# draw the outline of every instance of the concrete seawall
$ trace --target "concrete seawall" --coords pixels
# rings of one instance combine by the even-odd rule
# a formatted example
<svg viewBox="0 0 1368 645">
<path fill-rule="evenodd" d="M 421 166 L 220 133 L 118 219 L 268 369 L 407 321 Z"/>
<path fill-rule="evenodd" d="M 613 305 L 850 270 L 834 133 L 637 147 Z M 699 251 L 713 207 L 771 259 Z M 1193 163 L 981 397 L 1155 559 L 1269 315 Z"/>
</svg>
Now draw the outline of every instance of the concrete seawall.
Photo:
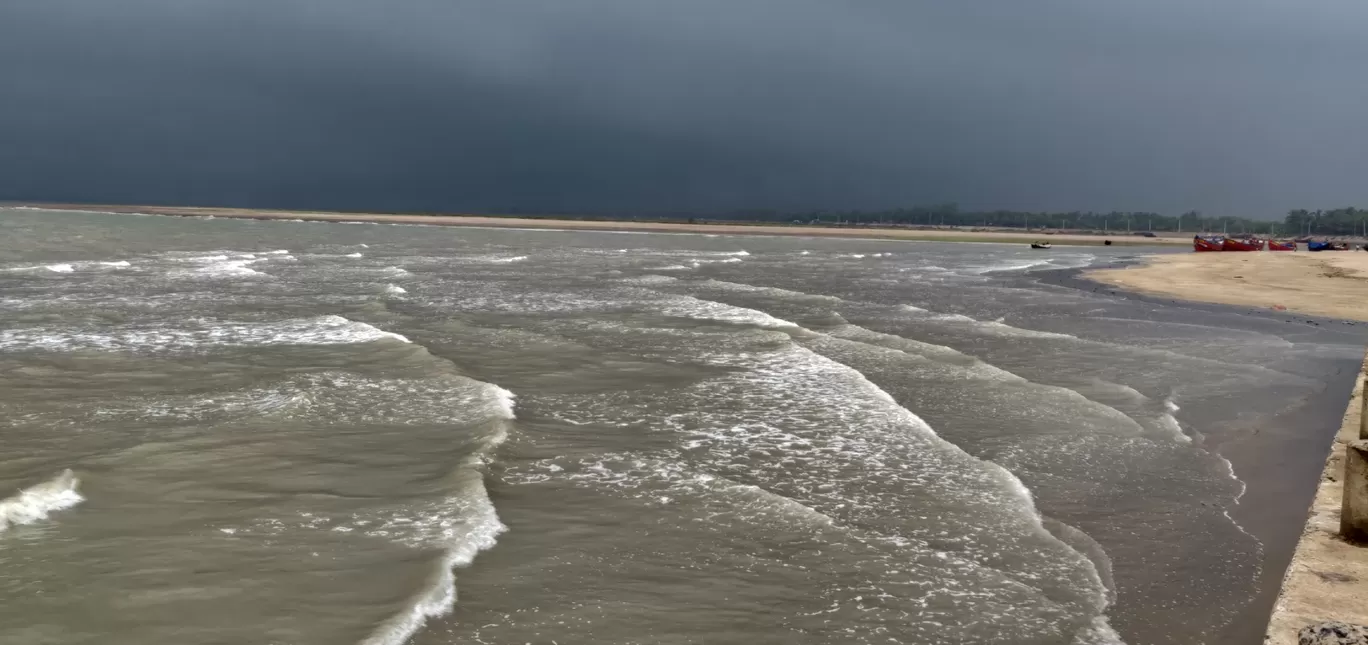
<svg viewBox="0 0 1368 645">
<path fill-rule="evenodd" d="M 1299 629 L 1311 624 L 1331 620 L 1368 625 L 1368 546 L 1350 544 L 1340 537 L 1345 485 L 1345 459 L 1348 445 L 1368 430 L 1368 419 L 1364 415 L 1364 384 L 1368 361 L 1368 356 L 1360 370 L 1353 393 L 1328 458 L 1300 540 L 1286 575 L 1265 636 L 1267 645 L 1297 645 Z"/>
</svg>

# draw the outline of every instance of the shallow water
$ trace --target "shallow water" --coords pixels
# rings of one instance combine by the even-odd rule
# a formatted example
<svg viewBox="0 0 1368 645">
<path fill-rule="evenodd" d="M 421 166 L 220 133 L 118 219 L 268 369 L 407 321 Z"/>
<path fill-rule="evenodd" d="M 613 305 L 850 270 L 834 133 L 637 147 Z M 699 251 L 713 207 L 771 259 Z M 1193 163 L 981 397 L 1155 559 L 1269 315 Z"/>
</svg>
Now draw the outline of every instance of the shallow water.
<svg viewBox="0 0 1368 645">
<path fill-rule="evenodd" d="M 0 484 L 17 492 L 0 501 L 0 643 L 367 643 L 1164 643 L 1237 642 L 1290 547 L 1286 532 L 1265 531 L 1238 500 L 1258 477 L 1309 477 L 1342 401 L 1333 403 L 1362 357 L 1358 328 L 1129 298 L 1060 283 L 1057 270 L 1114 262 L 1134 253 L 1094 247 L 1032 251 L 1019 246 L 350 225 L 0 210 Z M 1259 513 L 1296 516 L 1308 490 L 1261 494 Z M 1303 454 L 1288 473 L 1240 471 L 1279 449 Z M 1315 421 L 1289 435 L 1288 415 Z"/>
</svg>

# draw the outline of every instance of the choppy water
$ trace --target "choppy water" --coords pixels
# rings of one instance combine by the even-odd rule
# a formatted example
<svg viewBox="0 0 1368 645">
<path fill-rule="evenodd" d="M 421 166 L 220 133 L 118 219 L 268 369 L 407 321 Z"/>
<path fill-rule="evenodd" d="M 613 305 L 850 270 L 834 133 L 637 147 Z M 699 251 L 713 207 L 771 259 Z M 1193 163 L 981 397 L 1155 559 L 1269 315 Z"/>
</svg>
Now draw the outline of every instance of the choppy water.
<svg viewBox="0 0 1368 645">
<path fill-rule="evenodd" d="M 1275 421 L 1337 391 L 1350 379 L 1362 352 L 1355 329 L 1140 301 L 1054 284 L 1051 271 L 1113 261 L 1126 251 L 751 237 L 680 236 L 211 220 L 0 210 L 0 485 L 15 494 L 0 500 L 0 642 L 11 644 L 269 643 L 273 644 L 622 643 L 1216 643 L 1267 581 L 1266 547 L 1237 504 L 1249 477 L 1215 451 L 1218 441 L 1260 456 L 1295 444 Z M 1322 441 L 1297 437 L 1313 466 Z M 1305 498 L 1280 500 L 1293 517 Z"/>
</svg>

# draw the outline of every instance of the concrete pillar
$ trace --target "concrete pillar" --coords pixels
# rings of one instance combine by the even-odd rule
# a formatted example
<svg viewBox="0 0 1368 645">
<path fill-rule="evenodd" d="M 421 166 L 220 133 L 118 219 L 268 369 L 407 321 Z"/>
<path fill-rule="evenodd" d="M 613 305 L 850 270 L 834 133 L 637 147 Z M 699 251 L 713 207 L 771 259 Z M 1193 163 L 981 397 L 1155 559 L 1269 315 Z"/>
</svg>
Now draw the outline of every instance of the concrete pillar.
<svg viewBox="0 0 1368 645">
<path fill-rule="evenodd" d="M 1361 415 L 1359 427 L 1359 439 L 1368 439 L 1368 382 L 1363 383 L 1363 392 L 1360 397 L 1361 401 Z"/>
<path fill-rule="evenodd" d="M 1360 396 L 1361 404 L 1361 415 L 1359 427 L 1359 439 L 1368 439 L 1368 380 L 1362 385 L 1363 391 Z"/>
<path fill-rule="evenodd" d="M 1353 542 L 1368 543 L 1368 439 L 1349 442 L 1346 447 L 1343 499 L 1342 503 L 1341 534 L 1348 541 Z"/>
</svg>

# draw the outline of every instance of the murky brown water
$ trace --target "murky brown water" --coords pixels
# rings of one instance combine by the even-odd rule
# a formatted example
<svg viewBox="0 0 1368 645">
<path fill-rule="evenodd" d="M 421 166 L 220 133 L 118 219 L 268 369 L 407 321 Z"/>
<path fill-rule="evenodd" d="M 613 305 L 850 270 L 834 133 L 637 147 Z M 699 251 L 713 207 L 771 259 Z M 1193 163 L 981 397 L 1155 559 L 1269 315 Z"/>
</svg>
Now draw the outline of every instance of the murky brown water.
<svg viewBox="0 0 1368 645">
<path fill-rule="evenodd" d="M 0 485 L 16 493 L 0 501 L 0 642 L 18 644 L 667 643 L 1194 643 L 1206 641 L 1267 585 L 1262 541 L 1236 520 L 1244 484 L 1212 445 L 1282 435 L 1271 419 L 1344 390 L 1362 353 L 1357 330 L 1121 298 L 1042 282 L 1046 271 L 1114 260 L 1121 251 L 747 237 L 678 236 L 209 220 L 0 210 Z M 1271 512 L 1296 514 L 1295 494 Z"/>
</svg>

